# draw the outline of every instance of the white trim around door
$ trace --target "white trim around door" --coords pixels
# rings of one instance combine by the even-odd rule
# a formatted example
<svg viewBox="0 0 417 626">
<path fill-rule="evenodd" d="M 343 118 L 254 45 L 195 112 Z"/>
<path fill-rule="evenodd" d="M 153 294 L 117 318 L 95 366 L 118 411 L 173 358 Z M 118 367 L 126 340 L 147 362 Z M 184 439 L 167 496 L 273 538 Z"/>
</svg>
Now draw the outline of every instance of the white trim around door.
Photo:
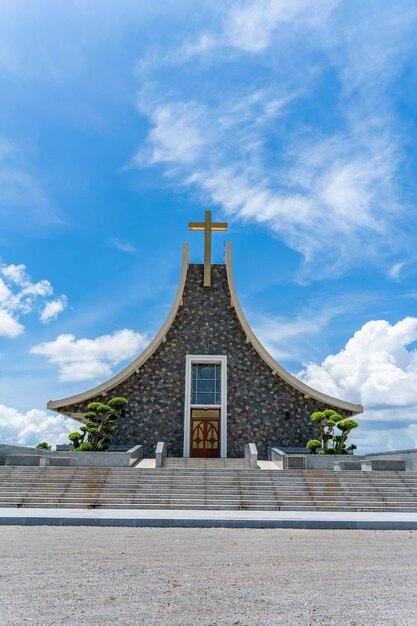
<svg viewBox="0 0 417 626">
<path fill-rule="evenodd" d="M 227 458 L 227 355 L 186 355 L 185 382 L 184 424 L 184 433 L 183 456 L 188 458 L 190 454 L 190 418 L 191 408 L 220 408 L 220 454 L 221 458 Z M 191 405 L 191 379 L 192 365 L 198 363 L 221 364 L 221 405 Z"/>
</svg>

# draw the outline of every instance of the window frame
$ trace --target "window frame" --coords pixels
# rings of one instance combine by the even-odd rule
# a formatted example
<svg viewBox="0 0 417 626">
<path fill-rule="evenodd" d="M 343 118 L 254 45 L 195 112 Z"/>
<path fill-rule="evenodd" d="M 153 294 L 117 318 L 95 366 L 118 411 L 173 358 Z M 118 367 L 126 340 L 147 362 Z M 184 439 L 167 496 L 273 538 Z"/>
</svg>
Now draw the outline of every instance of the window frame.
<svg viewBox="0 0 417 626">
<path fill-rule="evenodd" d="M 220 444 L 221 442 L 220 455 L 222 459 L 227 457 L 227 355 L 190 355 L 186 355 L 185 374 L 185 392 L 184 415 L 184 435 L 183 456 L 189 458 L 190 438 L 190 426 L 191 408 L 216 408 L 220 409 Z M 191 404 L 192 372 L 192 364 L 213 364 L 221 366 L 220 379 L 220 404 Z"/>
<path fill-rule="evenodd" d="M 204 363 L 192 361 L 191 364 L 191 376 L 190 399 L 190 407 L 194 408 L 208 407 L 221 408 L 222 383 L 222 368 L 221 363 L 212 363 L 204 362 Z M 214 378 L 201 379 L 197 378 L 193 379 L 194 366 L 216 366 L 220 367 L 219 378 L 215 374 Z M 198 387 L 198 381 L 214 381 L 214 391 L 200 391 L 197 389 L 193 392 L 193 382 L 196 382 Z M 221 401 L 209 403 L 193 402 L 193 394 L 203 394 L 211 394 L 216 400 L 217 398 Z M 216 381 L 220 382 L 220 389 L 217 390 Z"/>
</svg>

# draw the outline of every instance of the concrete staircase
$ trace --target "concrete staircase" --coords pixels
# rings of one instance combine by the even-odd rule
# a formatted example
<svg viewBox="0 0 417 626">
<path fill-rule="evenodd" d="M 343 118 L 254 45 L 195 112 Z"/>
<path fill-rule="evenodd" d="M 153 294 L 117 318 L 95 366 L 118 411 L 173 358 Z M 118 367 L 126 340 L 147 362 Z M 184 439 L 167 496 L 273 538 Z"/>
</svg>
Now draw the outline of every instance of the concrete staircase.
<svg viewBox="0 0 417 626">
<path fill-rule="evenodd" d="M 249 464 L 245 458 L 216 458 L 212 459 L 196 458 L 168 457 L 164 461 L 164 469 L 168 468 L 171 469 L 177 468 L 178 469 L 188 469 L 192 470 L 199 469 L 203 469 L 207 470 L 214 469 L 249 469 Z"/>
<path fill-rule="evenodd" d="M 197 469 L 169 468 L 145 470 L 114 468 L 26 467 L 0 466 L 0 507 L 66 507 L 89 508 L 188 509 L 280 510 L 309 511 L 417 511 L 417 473 L 405 472 L 382 472 L 294 470 L 272 471 L 233 469 Z"/>
</svg>

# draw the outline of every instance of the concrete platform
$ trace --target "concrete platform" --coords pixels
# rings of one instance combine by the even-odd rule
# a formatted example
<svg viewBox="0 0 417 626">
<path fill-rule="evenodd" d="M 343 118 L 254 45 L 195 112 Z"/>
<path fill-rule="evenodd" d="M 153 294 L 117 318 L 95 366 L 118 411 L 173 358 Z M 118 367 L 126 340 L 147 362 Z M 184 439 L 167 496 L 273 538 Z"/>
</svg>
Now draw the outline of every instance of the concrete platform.
<svg viewBox="0 0 417 626">
<path fill-rule="evenodd" d="M 0 525 L 93 526 L 166 527 L 189 527 L 202 528 L 213 527 L 236 528 L 293 528 L 316 529 L 355 529 L 378 530 L 406 530 L 417 529 L 417 513 L 380 512 L 317 512 L 295 511 L 252 511 L 160 510 L 104 509 L 68 509 L 26 508 L 22 509 L 0 508 Z"/>
<path fill-rule="evenodd" d="M 155 459 L 150 458 L 147 458 L 143 459 L 135 465 L 132 469 L 153 469 L 157 466 L 156 465 Z"/>
</svg>

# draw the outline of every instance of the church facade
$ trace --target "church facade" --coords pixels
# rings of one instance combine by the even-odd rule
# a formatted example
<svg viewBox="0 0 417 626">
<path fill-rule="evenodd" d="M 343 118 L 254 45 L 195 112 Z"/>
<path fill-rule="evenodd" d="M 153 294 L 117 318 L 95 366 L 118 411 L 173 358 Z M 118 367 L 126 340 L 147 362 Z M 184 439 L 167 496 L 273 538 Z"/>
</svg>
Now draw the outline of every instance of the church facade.
<svg viewBox="0 0 417 626">
<path fill-rule="evenodd" d="M 224 264 L 211 265 L 210 249 L 205 248 L 205 264 L 189 264 L 188 246 L 184 244 L 180 279 L 174 303 L 165 323 L 148 347 L 127 367 L 111 379 L 90 390 L 68 398 L 48 402 L 48 408 L 81 420 L 88 403 L 97 400 L 105 403 L 106 397 L 123 396 L 129 400 L 129 405 L 115 432 L 113 444 L 129 446 L 142 443 L 145 456 L 153 456 L 157 441 L 166 442 L 169 457 L 242 457 L 244 446 L 251 441 L 257 445 L 260 458 L 266 458 L 268 446 L 289 447 L 304 447 L 307 440 L 316 434 L 309 417 L 313 411 L 331 408 L 346 416 L 362 413 L 362 406 L 331 397 L 311 388 L 284 369 L 263 347 L 248 324 L 239 303 L 233 281 L 231 245 L 226 245 Z M 205 231 L 206 243 L 213 229 L 211 221 Z"/>
</svg>

